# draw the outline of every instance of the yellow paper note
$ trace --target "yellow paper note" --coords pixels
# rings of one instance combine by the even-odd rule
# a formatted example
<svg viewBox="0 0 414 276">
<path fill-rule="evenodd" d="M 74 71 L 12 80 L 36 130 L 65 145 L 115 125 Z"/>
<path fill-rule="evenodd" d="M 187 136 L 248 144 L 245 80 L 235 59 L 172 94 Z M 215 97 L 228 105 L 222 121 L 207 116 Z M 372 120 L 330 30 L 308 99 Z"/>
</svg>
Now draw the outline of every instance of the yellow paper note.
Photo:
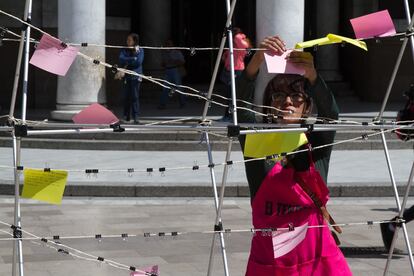
<svg viewBox="0 0 414 276">
<path fill-rule="evenodd" d="M 40 201 L 44 201 L 53 204 L 61 204 L 62 199 L 66 184 L 67 181 L 68 171 L 53 170 L 49 172 L 45 172 L 42 170 L 28 169 L 24 169 L 24 184 L 22 194 L 23 198 L 35 199 Z"/>
<path fill-rule="evenodd" d="M 312 47 L 317 45 L 320 46 L 331 44 L 341 43 L 342 42 L 346 42 L 363 49 L 368 52 L 367 44 L 363 41 L 358 40 L 334 34 L 329 34 L 325 37 L 313 40 L 297 43 L 295 46 L 296 49 L 299 49 Z"/>
<path fill-rule="evenodd" d="M 274 133 L 250 134 L 246 135 L 246 139 L 244 149 L 244 156 L 252 158 L 259 158 L 292 151 L 307 143 L 308 142 L 305 133 L 296 132 L 286 133 Z"/>
<path fill-rule="evenodd" d="M 368 51 L 368 49 L 366 43 L 363 41 L 358 40 L 349 38 L 334 34 L 328 34 L 327 36 L 330 40 L 338 43 L 341 42 L 346 42 L 363 49 L 366 51 Z"/>
<path fill-rule="evenodd" d="M 298 43 L 295 45 L 295 49 L 299 49 L 313 47 L 317 45 L 320 46 L 330 44 L 333 42 L 327 37 L 323 37 L 323 38 L 316 39 L 308 41 Z"/>
</svg>

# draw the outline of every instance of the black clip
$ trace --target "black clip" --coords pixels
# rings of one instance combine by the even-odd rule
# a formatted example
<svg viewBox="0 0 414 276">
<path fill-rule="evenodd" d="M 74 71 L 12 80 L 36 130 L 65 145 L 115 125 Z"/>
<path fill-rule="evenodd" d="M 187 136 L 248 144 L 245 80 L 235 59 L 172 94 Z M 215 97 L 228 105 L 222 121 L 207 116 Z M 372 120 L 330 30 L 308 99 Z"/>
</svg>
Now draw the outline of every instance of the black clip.
<svg viewBox="0 0 414 276">
<path fill-rule="evenodd" d="M 172 232 L 171 231 L 171 236 L 176 237 L 174 236 L 178 236 L 178 232 L 176 231 Z"/>
<path fill-rule="evenodd" d="M 368 134 L 363 134 L 361 137 L 362 140 L 368 140 L 368 136 L 369 138 Z"/>
<path fill-rule="evenodd" d="M 15 136 L 18 137 L 26 137 L 27 135 L 28 129 L 27 125 L 15 125 L 14 128 Z"/>
<path fill-rule="evenodd" d="M 227 136 L 230 137 L 238 137 L 240 134 L 240 126 L 236 125 L 228 125 L 227 128 Z"/>
<path fill-rule="evenodd" d="M 228 165 L 233 165 L 234 162 L 231 160 L 230 160 L 225 163 Z"/>
<path fill-rule="evenodd" d="M 153 168 L 147 168 L 146 172 L 147 170 L 147 173 L 152 173 L 153 172 Z"/>
<path fill-rule="evenodd" d="M 293 224 L 291 223 L 289 223 L 288 228 L 289 231 L 294 231 L 295 228 Z"/>
<path fill-rule="evenodd" d="M 122 238 L 127 238 L 128 236 L 128 234 L 126 233 L 124 233 L 122 234 L 121 235 Z"/>
<path fill-rule="evenodd" d="M 367 225 L 372 226 L 374 224 L 373 221 L 367 221 Z"/>
<path fill-rule="evenodd" d="M 61 253 L 69 255 L 69 252 L 68 251 L 61 248 L 60 249 L 59 247 L 58 252 Z"/>
<path fill-rule="evenodd" d="M 100 63 L 100 61 L 96 59 L 94 59 L 93 62 L 95 65 L 99 65 Z"/>
<path fill-rule="evenodd" d="M 60 45 L 62 48 L 62 49 L 66 49 L 68 46 L 65 42 L 61 42 Z"/>
<path fill-rule="evenodd" d="M 130 266 L 129 269 L 131 271 L 136 271 L 136 267 L 132 266 Z"/>
<path fill-rule="evenodd" d="M 196 166 L 193 166 L 192 170 L 199 170 L 199 166 L 198 165 L 194 165 Z"/>
<path fill-rule="evenodd" d="M 103 262 L 104 260 L 104 258 L 102 257 L 98 257 L 97 260 Z"/>
<path fill-rule="evenodd" d="M 219 232 L 223 231 L 223 227 L 222 222 L 217 223 L 219 224 L 214 225 L 214 232 Z"/>
<path fill-rule="evenodd" d="M 59 240 L 60 238 L 60 236 L 58 235 L 54 235 L 53 238 L 53 240 Z"/>
<path fill-rule="evenodd" d="M 122 125 L 118 122 L 116 123 L 110 125 L 110 126 L 113 130 L 113 132 L 115 132 L 120 133 L 125 131 L 125 129 L 120 126 Z"/>
<path fill-rule="evenodd" d="M 45 238 L 41 238 L 41 240 L 42 242 L 47 243 L 49 241 Z"/>
<path fill-rule="evenodd" d="M 118 65 L 114 64 L 113 66 L 112 64 L 111 70 L 113 74 L 114 72 L 114 74 L 118 72 L 119 68 L 118 70 Z"/>
<path fill-rule="evenodd" d="M 223 33 L 223 37 L 227 36 L 229 31 L 232 31 L 233 29 L 232 25 L 228 25 L 230 26 L 225 26 Z"/>
<path fill-rule="evenodd" d="M 161 167 L 160 169 L 159 167 L 159 172 L 165 172 L 166 170 L 166 168 L 165 167 Z"/>
<path fill-rule="evenodd" d="M 81 42 L 81 47 L 88 47 L 88 43 L 86 42 L 82 43 Z"/>
<path fill-rule="evenodd" d="M 216 164 L 212 163 L 208 165 L 208 168 L 214 168 L 216 166 L 214 165 Z"/>
<path fill-rule="evenodd" d="M 13 238 L 19 239 L 17 238 L 22 238 L 22 234 L 21 227 L 13 225 L 11 227 L 13 230 Z"/>
<path fill-rule="evenodd" d="M 144 237 L 147 238 L 148 238 L 152 235 L 148 232 L 146 232 L 145 234 L 144 232 Z"/>
<path fill-rule="evenodd" d="M 196 50 L 193 46 L 191 49 L 190 47 L 190 56 L 194 56 L 196 54 Z"/>
<path fill-rule="evenodd" d="M 252 55 L 253 50 L 250 48 L 246 48 L 246 56 L 248 56 L 248 57 Z"/>
<path fill-rule="evenodd" d="M 21 171 L 25 170 L 24 169 L 24 166 L 18 166 L 17 165 L 16 170 Z"/>
<path fill-rule="evenodd" d="M 269 124 L 273 123 L 273 121 L 274 115 L 270 113 L 266 115 L 268 116 L 266 117 L 267 119 L 267 123 L 269 123 Z"/>
<path fill-rule="evenodd" d="M 304 123 L 306 124 L 301 124 L 301 128 L 307 128 L 307 132 L 312 132 L 314 129 L 314 125 L 312 124 L 308 124 Z"/>
<path fill-rule="evenodd" d="M 165 232 L 159 232 L 158 235 L 160 237 L 164 237 L 165 236 Z"/>
<path fill-rule="evenodd" d="M 102 239 L 102 235 L 100 234 L 96 234 L 95 237 L 95 239 Z"/>
<path fill-rule="evenodd" d="M 127 171 L 129 173 L 134 173 L 134 168 L 128 168 Z"/>
<path fill-rule="evenodd" d="M 265 159 L 267 160 L 271 160 L 276 159 L 280 156 L 277 154 L 273 154 L 275 155 L 266 156 Z"/>
</svg>

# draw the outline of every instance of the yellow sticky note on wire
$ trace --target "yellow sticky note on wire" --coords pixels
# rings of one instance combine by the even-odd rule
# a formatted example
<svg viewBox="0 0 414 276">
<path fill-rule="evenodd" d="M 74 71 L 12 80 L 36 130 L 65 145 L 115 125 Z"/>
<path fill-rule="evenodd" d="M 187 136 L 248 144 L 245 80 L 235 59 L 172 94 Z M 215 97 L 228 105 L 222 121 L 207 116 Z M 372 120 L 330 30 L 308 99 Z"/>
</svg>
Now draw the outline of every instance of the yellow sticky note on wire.
<svg viewBox="0 0 414 276">
<path fill-rule="evenodd" d="M 50 172 L 42 170 L 28 169 L 24 169 L 24 182 L 22 194 L 23 198 L 35 199 L 57 205 L 61 203 L 63 195 L 67 181 L 68 172 L 59 170 L 51 170 Z"/>
<path fill-rule="evenodd" d="M 346 42 L 351 44 L 355 46 L 364 49 L 365 51 L 369 51 L 368 50 L 366 43 L 364 41 L 353 39 L 346 37 L 334 34 L 328 34 L 327 36 L 331 41 L 339 43 L 340 42 Z"/>
<path fill-rule="evenodd" d="M 293 151 L 308 142 L 305 134 L 298 132 L 289 132 L 287 133 L 271 133 L 251 134 L 247 134 L 246 137 L 244 149 L 244 156 L 252 158 L 259 158 Z"/>
<path fill-rule="evenodd" d="M 368 51 L 367 44 L 363 41 L 350 38 L 334 34 L 329 34 L 325 37 L 313 40 L 297 43 L 295 46 L 296 49 L 299 49 L 312 47 L 317 45 L 320 46 L 331 44 L 334 44 L 344 42 L 351 44 L 362 49 L 366 51 Z"/>
<path fill-rule="evenodd" d="M 295 49 L 299 49 L 313 47 L 317 45 L 320 46 L 330 44 L 332 44 L 331 40 L 327 37 L 323 37 L 323 38 L 316 39 L 303 42 L 298 43 L 295 45 Z"/>
</svg>

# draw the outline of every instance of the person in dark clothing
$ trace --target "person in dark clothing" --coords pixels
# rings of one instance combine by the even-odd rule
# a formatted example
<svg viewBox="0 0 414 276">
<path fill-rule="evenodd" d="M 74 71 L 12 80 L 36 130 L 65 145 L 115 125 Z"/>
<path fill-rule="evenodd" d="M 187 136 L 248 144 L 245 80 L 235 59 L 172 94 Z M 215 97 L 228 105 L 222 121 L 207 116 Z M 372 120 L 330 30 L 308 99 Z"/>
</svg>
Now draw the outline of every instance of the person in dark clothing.
<svg viewBox="0 0 414 276">
<path fill-rule="evenodd" d="M 123 78 L 123 88 L 124 116 L 124 120 L 128 122 L 132 119 L 134 123 L 138 123 L 139 109 L 139 94 L 140 86 L 142 79 L 136 75 L 125 74 Z M 131 33 L 127 38 L 127 47 L 135 47 L 121 50 L 119 58 L 119 66 L 126 69 L 133 71 L 141 75 L 143 72 L 142 66 L 144 58 L 144 50 L 139 48 L 139 37 L 136 33 Z"/>
<path fill-rule="evenodd" d="M 293 226 L 292 233 L 275 230 L 269 235 L 258 234 L 253 237 L 246 275 L 274 276 L 281 275 L 351 275 L 349 268 L 328 227 L 307 227 L 314 225 L 328 225 L 325 220 L 332 219 L 326 209 L 326 204 L 329 194 L 326 184 L 332 147 L 327 147 L 321 150 L 309 151 L 285 157 L 280 161 L 266 159 L 246 162 L 245 169 L 250 190 L 253 226 L 257 229 L 279 229 Z M 293 51 L 286 59 L 305 71 L 304 76 L 289 74 L 279 74 L 269 82 L 265 90 L 263 105 L 271 106 L 278 110 L 270 109 L 263 111 L 275 115 L 274 123 L 299 123 L 310 114 L 314 103 L 318 110 L 318 116 L 335 120 L 338 118 L 338 108 L 332 94 L 321 77 L 317 73 L 313 64 L 313 56 L 309 53 Z M 238 98 L 252 103 L 255 93 L 255 80 L 264 58 L 264 51 L 257 51 L 237 82 Z M 311 132 L 307 134 L 308 143 L 302 147 L 309 148 L 334 142 L 335 132 Z M 266 37 L 259 47 L 267 49 L 281 55 L 286 51 L 284 42 L 278 37 Z M 238 115 L 239 123 L 256 123 L 255 114 L 247 110 L 239 110 Z M 239 140 L 243 150 L 247 138 L 240 135 Z M 243 107 L 252 108 L 248 104 Z"/>
</svg>

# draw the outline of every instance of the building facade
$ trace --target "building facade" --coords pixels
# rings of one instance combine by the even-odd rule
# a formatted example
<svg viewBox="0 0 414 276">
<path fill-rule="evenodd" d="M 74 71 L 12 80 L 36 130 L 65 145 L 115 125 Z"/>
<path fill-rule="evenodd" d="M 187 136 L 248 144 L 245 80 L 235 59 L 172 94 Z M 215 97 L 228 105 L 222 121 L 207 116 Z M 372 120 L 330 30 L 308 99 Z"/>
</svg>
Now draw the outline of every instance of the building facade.
<svg viewBox="0 0 414 276">
<path fill-rule="evenodd" d="M 217 46 L 223 33 L 226 16 L 225 0 L 202 1 L 174 0 L 38 0 L 33 3 L 32 23 L 65 41 L 124 45 L 126 37 L 129 32 L 139 33 L 141 45 L 160 46 L 170 37 L 179 46 L 198 47 Z M 233 25 L 242 28 L 251 40 L 255 43 L 265 35 L 270 35 L 276 31 L 284 37 L 292 37 L 292 40 L 311 39 L 324 36 L 328 33 L 337 33 L 352 37 L 353 33 L 349 22 L 351 18 L 384 9 L 389 10 L 399 31 L 404 31 L 406 26 L 405 12 L 403 8 L 403 1 L 383 0 L 295 0 L 293 4 L 292 0 L 238 0 Z M 369 49 L 368 54 L 353 47 L 328 46 L 312 49 L 316 66 L 322 76 L 329 82 L 347 83 L 362 100 L 379 101 L 384 93 L 401 43 L 396 39 L 386 39 L 378 43 L 374 40 L 367 42 Z M 76 110 L 92 102 L 100 102 L 112 106 L 120 105 L 120 82 L 114 80 L 111 71 L 77 61 L 69 73 L 68 77 L 60 78 L 30 66 L 29 84 L 29 107 L 61 111 Z M 197 52 L 193 57 L 186 51 L 186 67 L 188 74 L 185 80 L 187 84 L 205 84 L 209 82 L 217 52 Z M 2 84 L 1 91 L 0 105 L 5 108 L 9 105 L 17 55 L 17 43 L 5 42 L 0 49 L 0 58 L 3 68 L 0 80 Z M 400 99 L 401 92 L 414 80 L 412 52 L 408 48 L 391 99 Z M 162 68 L 160 62 L 160 51 L 147 50 L 144 65 L 145 75 L 162 76 Z M 81 49 L 91 56 L 104 59 L 110 63 L 118 63 L 118 49 Z M 0 5 L 1 9 L 22 17 L 24 8 L 25 0 L 1 0 Z M 0 15 L 0 25 L 18 31 L 21 25 Z M 160 89 L 149 84 L 145 84 L 142 92 L 150 98 L 153 90 Z M 40 38 L 39 33 L 33 32 L 33 37 Z"/>
</svg>

